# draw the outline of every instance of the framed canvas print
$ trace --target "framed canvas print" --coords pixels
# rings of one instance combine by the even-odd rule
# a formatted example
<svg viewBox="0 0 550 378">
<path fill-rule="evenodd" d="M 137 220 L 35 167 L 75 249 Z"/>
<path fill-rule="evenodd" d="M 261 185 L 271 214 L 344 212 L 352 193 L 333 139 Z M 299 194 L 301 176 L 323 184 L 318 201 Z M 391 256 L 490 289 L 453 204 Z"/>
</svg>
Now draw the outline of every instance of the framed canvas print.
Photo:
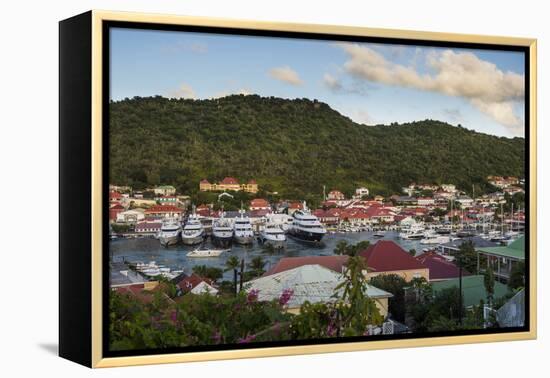
<svg viewBox="0 0 550 378">
<path fill-rule="evenodd" d="M 92 11 L 60 22 L 60 356 L 88 366 L 98 367 L 513 340 L 536 338 L 536 40 L 530 39 L 450 34 L 319 25 L 291 24 Z"/>
</svg>

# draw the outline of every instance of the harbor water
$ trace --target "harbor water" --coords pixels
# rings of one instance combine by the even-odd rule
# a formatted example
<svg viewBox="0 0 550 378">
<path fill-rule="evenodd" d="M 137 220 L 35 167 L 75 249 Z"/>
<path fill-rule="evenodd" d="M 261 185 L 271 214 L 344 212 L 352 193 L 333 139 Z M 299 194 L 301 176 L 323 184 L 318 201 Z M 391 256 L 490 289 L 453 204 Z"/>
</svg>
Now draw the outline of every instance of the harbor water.
<svg viewBox="0 0 550 378">
<path fill-rule="evenodd" d="M 110 248 L 109 252 L 111 261 L 117 262 L 124 261 L 131 263 L 141 262 L 146 263 L 154 261 L 159 265 L 167 266 L 172 270 L 181 270 L 190 275 L 194 266 L 203 265 L 224 269 L 226 260 L 231 256 L 235 256 L 240 259 L 244 258 L 246 264 L 254 257 L 261 256 L 266 263 L 264 270 L 268 270 L 276 264 L 281 258 L 286 257 L 311 256 L 311 255 L 324 256 L 334 255 L 334 250 L 339 241 L 344 240 L 351 244 L 366 240 L 374 243 L 379 240 L 393 240 L 406 251 L 414 248 L 419 255 L 427 246 L 421 245 L 419 240 L 404 240 L 399 238 L 397 231 L 387 231 L 383 238 L 375 237 L 371 231 L 355 232 L 327 234 L 319 244 L 304 243 L 287 236 L 286 247 L 271 252 L 255 240 L 252 245 L 244 246 L 233 243 L 229 250 L 218 257 L 204 258 L 187 258 L 187 253 L 197 248 L 197 246 L 187 246 L 180 244 L 168 247 L 161 246 L 159 240 L 152 238 L 141 238 L 131 239 L 121 238 L 110 241 Z M 209 237 L 200 248 L 218 248 L 212 245 Z M 232 272 L 225 272 L 223 280 L 232 280 Z"/>
</svg>

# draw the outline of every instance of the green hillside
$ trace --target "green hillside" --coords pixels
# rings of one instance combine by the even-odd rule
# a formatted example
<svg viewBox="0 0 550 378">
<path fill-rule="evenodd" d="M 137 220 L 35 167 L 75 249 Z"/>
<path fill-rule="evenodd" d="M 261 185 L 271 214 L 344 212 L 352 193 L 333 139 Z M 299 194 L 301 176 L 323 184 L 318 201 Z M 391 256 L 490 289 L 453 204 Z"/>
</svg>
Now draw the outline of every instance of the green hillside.
<svg viewBox="0 0 550 378">
<path fill-rule="evenodd" d="M 172 100 L 161 97 L 127 99 L 110 103 L 110 182 L 140 188 L 160 184 L 172 184 L 185 193 L 197 192 L 199 179 L 219 180 L 226 176 L 233 176 L 241 180 L 256 179 L 262 189 L 278 192 L 285 197 L 300 198 L 307 194 L 321 194 L 323 184 L 329 189 L 337 188 L 350 194 L 357 185 L 366 185 L 376 192 L 384 194 L 397 191 L 410 182 L 450 182 L 470 191 L 473 183 L 479 191 L 486 189 L 485 177 L 490 174 L 524 176 L 524 138 L 511 139 L 487 135 L 433 120 L 428 120 L 405 124 L 366 126 L 355 123 L 323 103 L 306 99 L 287 100 L 278 98 L 266 98 L 255 96 L 231 96 L 215 100 Z"/>
</svg>

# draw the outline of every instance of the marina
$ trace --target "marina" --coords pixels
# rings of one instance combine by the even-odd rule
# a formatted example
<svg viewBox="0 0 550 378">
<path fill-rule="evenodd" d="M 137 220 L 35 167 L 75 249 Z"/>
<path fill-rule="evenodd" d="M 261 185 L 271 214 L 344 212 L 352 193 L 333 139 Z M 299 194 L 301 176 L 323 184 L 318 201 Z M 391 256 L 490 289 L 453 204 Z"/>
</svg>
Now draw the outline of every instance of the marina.
<svg viewBox="0 0 550 378">
<path fill-rule="evenodd" d="M 197 249 L 195 247 L 179 244 L 171 246 L 167 248 L 160 245 L 159 241 L 153 238 L 142 238 L 130 239 L 120 238 L 110 242 L 111 260 L 117 262 L 124 261 L 133 263 L 140 262 L 146 263 L 153 261 L 175 270 L 182 270 L 186 273 L 191 273 L 194 266 L 203 265 L 225 269 L 225 261 L 231 256 L 236 256 L 239 260 L 244 258 L 246 263 L 256 256 L 261 256 L 266 263 L 265 269 L 269 270 L 273 266 L 283 257 L 318 256 L 329 256 L 334 255 L 334 250 L 338 242 L 342 240 L 353 244 L 368 239 L 372 244 L 379 240 L 393 240 L 406 250 L 415 249 L 419 255 L 425 247 L 421 245 L 419 240 L 402 240 L 396 231 L 387 231 L 383 238 L 377 237 L 374 231 L 359 231 L 361 232 L 335 233 L 328 233 L 319 244 L 305 243 L 293 238 L 287 238 L 285 246 L 272 253 L 260 243 L 254 242 L 248 245 L 241 245 L 234 243 L 219 256 L 202 256 L 208 258 L 196 258 L 188 255 Z M 209 237 L 203 244 L 200 249 L 218 249 Z M 224 279 L 228 280 L 232 279 L 232 272 L 225 272 Z"/>
</svg>

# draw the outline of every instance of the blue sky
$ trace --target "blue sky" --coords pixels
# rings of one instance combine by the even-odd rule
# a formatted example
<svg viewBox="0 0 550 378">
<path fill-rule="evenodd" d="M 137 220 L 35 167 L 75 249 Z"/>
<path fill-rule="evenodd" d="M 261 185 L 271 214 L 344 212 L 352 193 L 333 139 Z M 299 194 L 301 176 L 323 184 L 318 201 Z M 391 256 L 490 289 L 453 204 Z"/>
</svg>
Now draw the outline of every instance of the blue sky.
<svg viewBox="0 0 550 378">
<path fill-rule="evenodd" d="M 288 98 L 307 98 L 320 100 L 357 122 L 369 125 L 411 121 L 432 118 L 495 135 L 510 137 L 524 135 L 524 53 L 495 51 L 440 48 L 308 40 L 125 29 L 114 28 L 111 32 L 111 99 L 118 100 L 128 97 L 157 95 L 197 99 L 214 98 L 237 93 Z"/>
</svg>

